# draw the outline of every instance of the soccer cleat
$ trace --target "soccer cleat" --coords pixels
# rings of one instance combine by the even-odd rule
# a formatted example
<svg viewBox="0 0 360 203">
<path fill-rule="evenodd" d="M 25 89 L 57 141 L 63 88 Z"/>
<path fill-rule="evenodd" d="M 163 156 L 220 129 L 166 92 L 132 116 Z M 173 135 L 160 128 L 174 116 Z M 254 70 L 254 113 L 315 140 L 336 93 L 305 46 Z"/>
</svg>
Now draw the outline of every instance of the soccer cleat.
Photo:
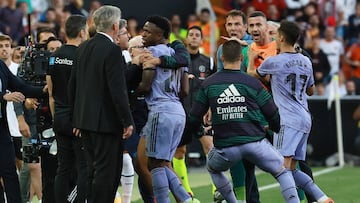
<svg viewBox="0 0 360 203">
<path fill-rule="evenodd" d="M 220 192 L 216 190 L 215 190 L 214 194 L 213 198 L 214 196 L 214 203 L 222 203 L 222 202 L 224 199 Z"/>
<path fill-rule="evenodd" d="M 201 203 L 200 200 L 199 200 L 196 198 L 192 197 L 192 203 Z"/>
</svg>

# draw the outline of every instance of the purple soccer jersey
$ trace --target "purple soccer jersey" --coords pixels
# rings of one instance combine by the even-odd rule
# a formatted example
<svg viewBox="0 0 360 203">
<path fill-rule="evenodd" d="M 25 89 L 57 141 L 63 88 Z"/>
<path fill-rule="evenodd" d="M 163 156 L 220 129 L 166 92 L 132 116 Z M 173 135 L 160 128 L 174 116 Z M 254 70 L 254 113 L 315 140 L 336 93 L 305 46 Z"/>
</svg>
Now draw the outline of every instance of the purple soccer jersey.
<svg viewBox="0 0 360 203">
<path fill-rule="evenodd" d="M 169 69 L 165 69 L 160 67 L 156 67 L 156 74 L 153 80 L 152 86 L 150 94 L 146 96 L 146 100 L 148 107 L 150 111 L 163 112 L 169 112 L 183 114 L 184 111 L 179 99 L 179 94 L 181 86 L 181 79 L 185 71 L 187 71 L 187 67 L 183 67 L 176 70 Z M 158 57 L 164 55 L 172 55 L 174 52 L 174 50 L 164 44 L 159 44 L 159 45 L 148 47 L 148 48 L 152 53 L 154 57 Z"/>
<path fill-rule="evenodd" d="M 264 61 L 257 71 L 260 76 L 271 75 L 271 88 L 275 103 L 278 106 L 281 117 L 281 125 L 285 125 L 305 133 L 309 133 L 311 128 L 311 116 L 308 107 L 306 89 L 310 87 L 314 84 L 313 71 L 311 61 L 305 56 L 299 53 L 282 53 L 276 56 L 271 57 Z"/>
</svg>

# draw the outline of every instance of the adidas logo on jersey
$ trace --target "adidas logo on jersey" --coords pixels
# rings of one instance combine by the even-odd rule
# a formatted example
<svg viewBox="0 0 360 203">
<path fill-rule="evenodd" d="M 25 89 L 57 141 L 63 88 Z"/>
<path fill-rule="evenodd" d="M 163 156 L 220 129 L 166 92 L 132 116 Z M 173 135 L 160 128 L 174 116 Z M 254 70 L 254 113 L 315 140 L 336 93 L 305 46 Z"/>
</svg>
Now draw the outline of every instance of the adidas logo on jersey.
<svg viewBox="0 0 360 203">
<path fill-rule="evenodd" d="M 217 103 L 219 104 L 234 103 L 245 102 L 245 97 L 240 95 L 240 94 L 234 85 L 235 84 L 230 84 L 228 88 L 223 91 L 223 93 L 221 93 L 219 98 L 217 99 Z"/>
</svg>

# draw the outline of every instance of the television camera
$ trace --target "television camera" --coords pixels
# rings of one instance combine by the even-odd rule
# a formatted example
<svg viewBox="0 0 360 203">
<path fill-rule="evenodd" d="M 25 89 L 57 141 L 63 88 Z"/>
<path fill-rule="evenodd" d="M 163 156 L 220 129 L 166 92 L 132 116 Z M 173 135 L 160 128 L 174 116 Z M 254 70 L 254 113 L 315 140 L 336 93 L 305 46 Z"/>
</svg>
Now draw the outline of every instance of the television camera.
<svg viewBox="0 0 360 203">
<path fill-rule="evenodd" d="M 46 74 L 49 62 L 49 57 L 51 54 L 50 52 L 46 50 L 45 44 L 33 44 L 29 38 L 27 44 L 19 69 L 19 70 L 17 75 L 27 83 L 31 85 L 40 86 L 42 86 L 46 84 Z"/>
</svg>

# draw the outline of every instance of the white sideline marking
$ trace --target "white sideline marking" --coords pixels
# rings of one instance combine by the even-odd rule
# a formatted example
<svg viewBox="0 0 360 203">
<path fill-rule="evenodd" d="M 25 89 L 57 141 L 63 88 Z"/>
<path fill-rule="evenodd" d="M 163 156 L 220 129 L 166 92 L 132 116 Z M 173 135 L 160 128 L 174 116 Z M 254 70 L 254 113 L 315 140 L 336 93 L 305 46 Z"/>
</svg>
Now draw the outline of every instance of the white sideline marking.
<svg viewBox="0 0 360 203">
<path fill-rule="evenodd" d="M 333 167 L 324 169 L 313 173 L 314 178 L 315 177 L 328 173 L 341 169 L 343 168 L 339 166 L 336 167 Z M 279 183 L 276 183 L 272 184 L 259 187 L 259 191 L 262 191 L 274 188 L 279 186 Z"/>
</svg>

